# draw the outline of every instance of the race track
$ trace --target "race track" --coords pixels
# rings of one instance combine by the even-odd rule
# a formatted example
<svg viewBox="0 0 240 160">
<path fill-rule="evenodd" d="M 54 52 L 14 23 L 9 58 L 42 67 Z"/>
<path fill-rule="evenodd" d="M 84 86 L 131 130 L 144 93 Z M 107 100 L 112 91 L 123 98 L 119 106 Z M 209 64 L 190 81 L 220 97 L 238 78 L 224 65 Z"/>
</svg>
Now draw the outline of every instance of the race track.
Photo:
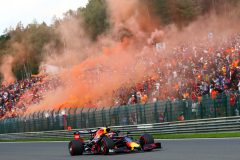
<svg viewBox="0 0 240 160">
<path fill-rule="evenodd" d="M 148 160 L 240 160 L 240 138 L 235 139 L 208 139 L 180 140 L 161 140 L 163 149 L 157 151 L 141 153 L 137 153 L 108 155 L 107 156 L 101 155 L 87 155 L 72 157 L 69 154 L 67 148 L 67 142 L 42 142 L 20 143 L 0 143 L 0 160 L 81 160 L 79 159 L 88 160 L 143 160 L 141 159 Z"/>
</svg>

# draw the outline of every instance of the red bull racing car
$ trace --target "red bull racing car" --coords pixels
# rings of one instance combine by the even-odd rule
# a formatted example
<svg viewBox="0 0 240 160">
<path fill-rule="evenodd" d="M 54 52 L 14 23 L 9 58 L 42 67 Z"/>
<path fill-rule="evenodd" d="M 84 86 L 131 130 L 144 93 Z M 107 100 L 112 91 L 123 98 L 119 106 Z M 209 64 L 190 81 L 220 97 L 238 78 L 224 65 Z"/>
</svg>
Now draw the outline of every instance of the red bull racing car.
<svg viewBox="0 0 240 160">
<path fill-rule="evenodd" d="M 84 153 L 97 154 L 101 154 L 105 155 L 111 153 L 127 153 L 135 151 L 150 151 L 154 149 L 161 148 L 161 143 L 154 143 L 154 140 L 151 134 L 143 134 L 139 139 L 134 141 L 128 134 L 124 135 L 120 133 L 122 132 L 116 131 L 111 131 L 109 127 L 104 127 L 96 130 L 90 130 L 85 132 L 81 131 L 76 131 L 74 134 L 74 140 L 70 141 L 68 146 L 69 152 L 71 156 L 80 155 Z M 80 134 L 90 134 L 90 140 L 88 141 L 84 141 Z"/>
</svg>

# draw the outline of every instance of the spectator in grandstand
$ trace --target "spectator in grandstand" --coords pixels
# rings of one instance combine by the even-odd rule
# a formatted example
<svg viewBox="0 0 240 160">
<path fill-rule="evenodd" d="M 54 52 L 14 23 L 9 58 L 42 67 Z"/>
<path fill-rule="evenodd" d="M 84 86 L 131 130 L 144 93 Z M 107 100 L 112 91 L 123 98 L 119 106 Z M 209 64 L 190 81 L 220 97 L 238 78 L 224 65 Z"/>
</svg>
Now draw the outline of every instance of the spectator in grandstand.
<svg viewBox="0 0 240 160">
<path fill-rule="evenodd" d="M 235 116 L 239 116 L 239 112 L 238 108 L 235 108 Z"/>
<path fill-rule="evenodd" d="M 130 105 L 135 104 L 135 99 L 133 94 L 129 99 L 127 104 Z"/>
<path fill-rule="evenodd" d="M 177 118 L 178 121 L 184 121 L 185 120 L 184 115 L 185 114 L 181 113 L 180 114 Z"/>
<path fill-rule="evenodd" d="M 159 122 L 165 122 L 165 117 L 163 113 L 160 113 L 159 118 Z"/>
<path fill-rule="evenodd" d="M 145 104 L 147 102 L 148 98 L 147 94 L 145 93 L 147 92 L 144 92 L 141 98 L 141 104 Z"/>
</svg>

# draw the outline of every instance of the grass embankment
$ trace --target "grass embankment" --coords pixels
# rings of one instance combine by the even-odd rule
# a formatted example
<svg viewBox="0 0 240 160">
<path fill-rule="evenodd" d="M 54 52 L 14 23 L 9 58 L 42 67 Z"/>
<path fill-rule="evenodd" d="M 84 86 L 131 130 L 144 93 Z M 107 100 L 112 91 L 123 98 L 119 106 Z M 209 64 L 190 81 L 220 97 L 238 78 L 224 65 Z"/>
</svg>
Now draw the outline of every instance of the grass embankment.
<svg viewBox="0 0 240 160">
<path fill-rule="evenodd" d="M 154 138 L 157 139 L 180 139 L 197 138 L 227 138 L 236 137 L 240 137 L 240 132 L 219 132 L 217 133 L 199 133 L 191 134 L 193 133 L 185 134 L 162 134 L 154 135 Z M 31 142 L 48 141 L 69 141 L 73 139 L 74 138 L 61 138 L 55 137 L 57 138 L 47 138 L 29 139 L 11 140 L 1 140 L 0 138 L 0 142 Z M 134 136 L 134 138 L 138 139 L 140 137 L 138 136 Z"/>
</svg>

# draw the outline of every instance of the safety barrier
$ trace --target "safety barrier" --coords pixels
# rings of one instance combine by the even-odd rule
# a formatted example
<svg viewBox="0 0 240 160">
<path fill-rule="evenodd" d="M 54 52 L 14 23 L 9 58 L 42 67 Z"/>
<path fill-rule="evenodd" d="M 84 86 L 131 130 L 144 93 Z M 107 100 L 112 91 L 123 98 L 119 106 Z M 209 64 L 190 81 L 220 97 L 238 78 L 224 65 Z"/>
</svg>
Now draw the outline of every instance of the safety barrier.
<svg viewBox="0 0 240 160">
<path fill-rule="evenodd" d="M 0 134 L 8 133 L 31 132 L 62 130 L 69 128 L 73 129 L 82 128 L 91 128 L 105 126 L 124 126 L 129 125 L 134 126 L 142 124 L 155 124 L 167 125 L 172 122 L 176 121 L 200 119 L 224 117 L 238 116 L 240 109 L 240 98 L 239 93 L 223 93 L 214 98 L 212 98 L 207 95 L 198 101 L 194 101 L 190 99 L 158 101 L 153 103 L 120 106 L 97 108 L 82 108 L 78 107 L 70 108 L 62 108 L 58 110 L 40 111 L 24 117 L 5 119 L 0 121 Z M 160 123 L 162 122 L 166 122 L 168 123 Z"/>
<path fill-rule="evenodd" d="M 139 135 L 146 132 L 148 133 L 155 134 L 160 134 L 193 133 L 215 132 L 236 131 L 240 131 L 240 116 L 234 116 L 236 117 L 231 117 L 215 118 L 207 119 L 191 120 L 179 122 L 177 121 L 173 122 L 169 122 L 149 124 L 132 125 L 120 126 L 111 126 L 109 127 L 113 130 L 118 130 L 126 133 L 127 131 L 131 135 Z M 45 131 L 39 132 L 28 132 L 16 133 L 0 134 L 0 140 L 6 140 L 27 139 L 34 139 L 57 138 L 69 138 L 73 136 L 73 132 L 77 130 L 75 129 L 70 131 L 66 130 Z M 94 129 L 92 128 L 88 128 L 86 129 L 78 129 L 82 131 L 85 130 Z M 85 136 L 87 135 L 82 135 Z"/>
</svg>

